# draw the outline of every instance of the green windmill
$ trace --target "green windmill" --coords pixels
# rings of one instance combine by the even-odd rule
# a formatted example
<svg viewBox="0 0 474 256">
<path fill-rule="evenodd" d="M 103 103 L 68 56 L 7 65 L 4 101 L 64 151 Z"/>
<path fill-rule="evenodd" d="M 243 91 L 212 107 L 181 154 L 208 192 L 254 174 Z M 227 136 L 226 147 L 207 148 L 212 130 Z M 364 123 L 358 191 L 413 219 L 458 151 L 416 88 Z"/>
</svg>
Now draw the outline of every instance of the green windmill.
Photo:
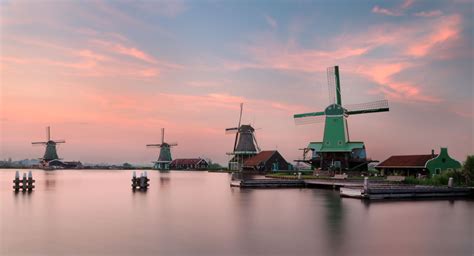
<svg viewBox="0 0 474 256">
<path fill-rule="evenodd" d="M 160 153 L 157 161 L 154 162 L 154 168 L 160 170 L 169 170 L 170 164 L 172 160 L 171 153 L 171 147 L 179 145 L 176 143 L 166 143 L 164 140 L 164 133 L 165 129 L 161 127 L 161 143 L 159 144 L 148 144 L 145 146 L 150 147 L 156 147 L 160 148 Z"/>
<path fill-rule="evenodd" d="M 33 145 L 45 145 L 46 147 L 45 152 L 43 158 L 41 158 L 42 162 L 43 165 L 47 166 L 47 164 L 53 160 L 59 160 L 56 147 L 57 144 L 65 143 L 65 140 L 52 140 L 51 137 L 51 131 L 49 125 L 46 129 L 46 141 L 42 142 L 32 142 Z"/>
<path fill-rule="evenodd" d="M 325 121 L 324 134 L 322 142 L 310 142 L 308 147 L 312 152 L 312 156 L 310 160 L 304 160 L 311 164 L 313 168 L 319 168 L 323 170 L 358 171 L 362 171 L 367 170 L 367 165 L 370 161 L 366 156 L 366 151 L 364 142 L 358 141 L 351 141 L 349 137 L 349 132 L 347 124 L 347 118 L 352 115 L 372 113 L 389 111 L 388 101 L 386 100 L 350 105 L 342 105 L 341 89 L 340 85 L 339 68 L 336 66 L 327 69 L 330 105 L 324 111 L 300 114 L 295 114 L 294 117 L 296 124 L 305 124 Z"/>
</svg>

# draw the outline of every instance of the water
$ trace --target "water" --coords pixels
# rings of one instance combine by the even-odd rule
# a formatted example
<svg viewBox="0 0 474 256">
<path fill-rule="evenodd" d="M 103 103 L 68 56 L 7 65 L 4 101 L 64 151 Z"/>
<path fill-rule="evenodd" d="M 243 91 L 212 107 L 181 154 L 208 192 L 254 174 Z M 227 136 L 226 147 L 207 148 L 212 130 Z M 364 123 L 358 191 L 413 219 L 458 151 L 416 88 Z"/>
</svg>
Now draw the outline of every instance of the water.
<svg viewBox="0 0 474 256">
<path fill-rule="evenodd" d="M 407 201 L 366 203 L 355 199 L 341 199 L 336 191 L 315 189 L 259 189 L 249 190 L 229 187 L 229 174 L 199 172 L 179 172 L 161 173 L 149 170 L 150 188 L 147 192 L 132 192 L 130 185 L 131 171 L 77 171 L 73 170 L 53 171 L 33 171 L 37 189 L 31 193 L 14 193 L 12 189 L 13 170 L 0 170 L 0 255 L 7 255 L 444 255 L 474 255 L 473 234 L 474 202 L 465 200 Z"/>
</svg>

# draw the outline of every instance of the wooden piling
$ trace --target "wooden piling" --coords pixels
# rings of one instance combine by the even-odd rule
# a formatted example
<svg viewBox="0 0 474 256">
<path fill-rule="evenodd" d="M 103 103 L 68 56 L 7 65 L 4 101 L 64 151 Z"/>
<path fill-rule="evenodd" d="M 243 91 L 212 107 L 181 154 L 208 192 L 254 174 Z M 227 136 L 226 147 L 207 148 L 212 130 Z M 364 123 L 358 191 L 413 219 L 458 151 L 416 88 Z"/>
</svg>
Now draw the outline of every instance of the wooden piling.
<svg viewBox="0 0 474 256">
<path fill-rule="evenodd" d="M 132 177 L 132 189 L 134 190 L 138 189 L 143 190 L 147 190 L 149 183 L 148 185 L 149 180 L 147 176 L 147 172 L 146 171 L 142 173 L 141 173 L 139 178 L 136 177 L 136 173 L 134 170 Z"/>
<path fill-rule="evenodd" d="M 33 190 L 35 186 L 34 185 L 35 180 L 33 178 L 32 173 L 30 170 L 28 173 L 28 178 L 26 173 L 23 173 L 23 176 L 21 180 L 20 178 L 19 171 L 16 171 L 14 180 L 13 181 L 14 185 L 13 186 L 14 191 L 17 192 L 21 189 L 23 191 L 31 191 Z"/>
</svg>

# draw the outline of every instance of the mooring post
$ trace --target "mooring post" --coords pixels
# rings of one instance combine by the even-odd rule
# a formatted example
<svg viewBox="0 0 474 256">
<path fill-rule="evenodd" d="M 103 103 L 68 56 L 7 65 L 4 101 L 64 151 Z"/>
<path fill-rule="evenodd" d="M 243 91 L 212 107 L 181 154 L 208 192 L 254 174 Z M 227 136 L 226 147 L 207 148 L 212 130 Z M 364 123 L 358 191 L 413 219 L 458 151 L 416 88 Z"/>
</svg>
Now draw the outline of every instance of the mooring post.
<svg viewBox="0 0 474 256">
<path fill-rule="evenodd" d="M 367 194 L 369 187 L 369 181 L 368 177 L 364 177 L 364 181 L 363 188 L 364 186 L 364 190 Z"/>
<path fill-rule="evenodd" d="M 33 190 L 34 186 L 33 184 L 35 181 L 33 179 L 31 169 L 28 173 L 28 189 L 29 191 Z"/>
<path fill-rule="evenodd" d="M 13 180 L 14 185 L 13 187 L 15 191 L 19 191 L 20 187 L 20 178 L 19 171 L 16 171 L 15 173 L 15 177 L 14 182 Z"/>
<path fill-rule="evenodd" d="M 147 189 L 149 185 L 148 182 L 149 182 L 149 178 L 147 176 L 147 171 L 144 171 L 145 186 L 144 189 Z"/>
<path fill-rule="evenodd" d="M 136 171 L 133 171 L 132 178 L 132 183 L 131 187 L 132 185 L 132 189 L 136 189 L 136 188 L 138 184 L 136 175 Z"/>
<path fill-rule="evenodd" d="M 453 186 L 453 179 L 451 176 L 448 181 L 448 188 L 452 188 Z"/>
<path fill-rule="evenodd" d="M 26 173 L 23 173 L 22 186 L 23 191 L 26 191 L 27 189 L 27 178 Z"/>
<path fill-rule="evenodd" d="M 140 189 L 142 189 L 146 188 L 145 185 L 146 177 L 145 177 L 143 172 L 142 171 L 140 178 Z"/>
</svg>

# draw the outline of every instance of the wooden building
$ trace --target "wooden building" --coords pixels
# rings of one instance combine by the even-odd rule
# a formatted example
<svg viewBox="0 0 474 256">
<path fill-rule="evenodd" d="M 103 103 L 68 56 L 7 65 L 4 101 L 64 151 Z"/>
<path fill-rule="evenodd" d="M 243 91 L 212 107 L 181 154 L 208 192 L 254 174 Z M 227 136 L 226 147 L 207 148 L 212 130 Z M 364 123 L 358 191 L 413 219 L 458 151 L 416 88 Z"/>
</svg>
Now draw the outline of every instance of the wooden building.
<svg viewBox="0 0 474 256">
<path fill-rule="evenodd" d="M 170 164 L 170 168 L 178 170 L 189 169 L 199 170 L 206 169 L 209 167 L 209 163 L 205 160 L 201 158 L 192 158 L 184 159 L 186 158 L 182 158 L 180 159 L 174 159 Z"/>
<path fill-rule="evenodd" d="M 461 164 L 457 161 L 449 156 L 446 148 L 441 148 L 439 156 L 435 154 L 433 149 L 431 154 L 421 155 L 400 155 L 392 156 L 380 163 L 375 168 L 381 171 L 383 175 L 417 176 L 418 174 L 430 176 L 438 174 L 444 171 L 455 170 L 461 168 Z"/>
<path fill-rule="evenodd" d="M 243 172 L 259 173 L 263 174 L 268 172 L 282 170 L 288 170 L 289 166 L 288 162 L 284 159 L 278 151 L 262 151 L 254 156 L 246 160 L 243 165 Z"/>
</svg>

